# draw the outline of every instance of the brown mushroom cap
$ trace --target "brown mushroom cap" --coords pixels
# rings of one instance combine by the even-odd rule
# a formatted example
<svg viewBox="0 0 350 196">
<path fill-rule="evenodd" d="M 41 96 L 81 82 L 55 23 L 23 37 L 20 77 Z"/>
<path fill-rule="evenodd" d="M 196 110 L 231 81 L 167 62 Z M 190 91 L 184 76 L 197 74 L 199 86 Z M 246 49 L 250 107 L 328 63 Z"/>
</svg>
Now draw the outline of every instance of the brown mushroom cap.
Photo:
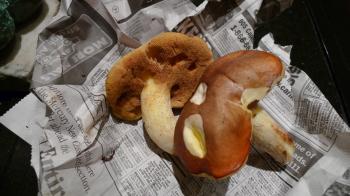
<svg viewBox="0 0 350 196">
<path fill-rule="evenodd" d="M 201 78 L 200 83 L 206 84 L 207 88 L 204 101 L 199 104 L 188 101 L 184 107 L 176 125 L 174 141 L 175 149 L 175 153 L 180 159 L 186 168 L 193 174 L 205 174 L 217 178 L 221 178 L 229 175 L 239 170 L 245 163 L 249 153 L 252 130 L 251 113 L 247 107 L 241 102 L 245 89 L 256 89 L 264 87 L 270 88 L 274 84 L 281 79 L 284 72 L 283 66 L 278 58 L 269 53 L 260 51 L 239 51 L 225 56 L 218 59 L 210 65 Z M 203 126 L 205 153 L 203 157 L 199 157 L 190 152 L 185 143 L 184 132 L 186 120 L 197 114 L 202 118 Z"/>
<path fill-rule="evenodd" d="M 141 116 L 141 109 L 140 94 L 148 78 L 152 78 L 158 82 L 166 83 L 171 91 L 171 105 L 176 108 L 183 107 L 184 103 L 189 99 L 195 89 L 202 74 L 206 68 L 212 61 L 212 54 L 204 41 L 198 37 L 192 37 L 179 33 L 168 32 L 160 34 L 153 38 L 147 43 L 129 53 L 120 59 L 111 69 L 106 80 L 106 84 L 107 100 L 112 110 L 113 115 L 124 120 L 138 120 Z"/>
</svg>

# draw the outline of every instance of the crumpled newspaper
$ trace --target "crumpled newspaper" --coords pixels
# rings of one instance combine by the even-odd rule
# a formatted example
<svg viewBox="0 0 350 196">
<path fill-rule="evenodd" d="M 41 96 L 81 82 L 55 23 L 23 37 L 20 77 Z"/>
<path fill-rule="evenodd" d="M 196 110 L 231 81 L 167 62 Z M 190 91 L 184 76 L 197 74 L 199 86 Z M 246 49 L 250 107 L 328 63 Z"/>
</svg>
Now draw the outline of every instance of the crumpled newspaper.
<svg viewBox="0 0 350 196">
<path fill-rule="evenodd" d="M 247 165 L 236 174 L 222 181 L 215 181 L 190 175 L 181 165 L 179 160 L 156 147 L 144 132 L 142 120 L 134 123 L 123 122 L 113 118 L 109 113 L 105 98 L 105 79 L 110 68 L 117 60 L 137 45 L 137 40 L 143 42 L 162 31 L 174 31 L 198 36 L 204 39 L 216 57 L 238 50 L 253 49 L 254 26 L 257 21 L 256 14 L 262 4 L 262 0 L 228 1 L 206 1 L 196 4 L 186 0 L 127 1 L 123 0 L 86 1 L 66 0 L 62 2 L 60 11 L 53 22 L 40 34 L 37 50 L 36 64 L 33 76 L 33 92 L 0 118 L 0 122 L 32 145 L 32 164 L 38 175 L 40 193 L 44 195 L 157 195 L 284 195 L 319 195 L 330 191 L 348 169 L 350 160 L 349 128 L 332 107 L 306 73 L 290 64 L 289 56 L 292 46 L 282 46 L 275 44 L 271 33 L 262 38 L 257 49 L 271 52 L 280 57 L 287 69 L 285 77 L 259 104 L 292 136 L 296 144 L 296 151 L 291 162 L 283 168 L 270 157 L 252 148 Z"/>
</svg>

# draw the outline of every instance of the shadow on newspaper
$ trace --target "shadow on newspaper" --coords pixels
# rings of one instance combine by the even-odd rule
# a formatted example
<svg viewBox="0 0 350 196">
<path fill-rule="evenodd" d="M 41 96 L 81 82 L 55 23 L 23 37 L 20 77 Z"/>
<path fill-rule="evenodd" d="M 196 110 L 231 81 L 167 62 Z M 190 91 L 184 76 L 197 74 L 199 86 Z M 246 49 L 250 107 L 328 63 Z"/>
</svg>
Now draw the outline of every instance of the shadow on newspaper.
<svg viewBox="0 0 350 196">
<path fill-rule="evenodd" d="M 252 146 L 251 149 L 248 159 L 246 163 L 246 164 L 255 168 L 261 169 L 267 171 L 272 171 L 276 172 L 284 170 L 286 166 L 282 166 L 280 165 L 275 161 L 274 161 L 272 157 L 265 153 L 262 153 L 257 150 Z M 271 165 L 271 162 L 274 162 L 274 164 L 278 164 L 278 167 L 275 166 L 275 167 Z"/>
</svg>

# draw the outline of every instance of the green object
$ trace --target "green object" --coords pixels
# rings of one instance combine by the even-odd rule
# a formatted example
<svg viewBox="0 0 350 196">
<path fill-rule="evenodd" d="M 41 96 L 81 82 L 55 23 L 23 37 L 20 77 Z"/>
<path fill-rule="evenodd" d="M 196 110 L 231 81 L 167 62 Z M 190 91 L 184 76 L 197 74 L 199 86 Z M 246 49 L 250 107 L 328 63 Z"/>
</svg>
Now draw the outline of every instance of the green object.
<svg viewBox="0 0 350 196">
<path fill-rule="evenodd" d="M 15 33 L 15 24 L 17 25 L 27 21 L 37 12 L 42 4 L 42 0 L 0 0 L 0 50 L 2 49 L 10 42 L 13 37 Z"/>
<path fill-rule="evenodd" d="M 22 23 L 27 21 L 27 20 L 31 19 L 31 16 L 36 13 L 42 4 L 42 0 L 8 0 L 10 3 L 10 7 L 9 5 L 8 9 L 16 24 Z"/>
<path fill-rule="evenodd" d="M 0 13 L 1 13 L 5 10 L 6 10 L 9 5 L 10 4 L 8 0 L 0 0 Z"/>
<path fill-rule="evenodd" d="M 12 18 L 7 10 L 8 5 L 9 5 L 8 1 L 4 0 L 0 0 L 0 50 L 6 46 L 11 40 L 14 35 L 15 31 L 15 24 L 13 18 Z"/>
</svg>

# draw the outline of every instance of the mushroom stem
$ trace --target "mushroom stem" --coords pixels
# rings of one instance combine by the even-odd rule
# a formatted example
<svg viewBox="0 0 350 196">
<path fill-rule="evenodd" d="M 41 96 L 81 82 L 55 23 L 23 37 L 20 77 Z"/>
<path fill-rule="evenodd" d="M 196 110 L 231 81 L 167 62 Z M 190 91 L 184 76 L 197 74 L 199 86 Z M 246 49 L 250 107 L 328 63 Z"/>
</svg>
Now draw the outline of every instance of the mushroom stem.
<svg viewBox="0 0 350 196">
<path fill-rule="evenodd" d="M 261 151 L 268 153 L 271 156 L 277 161 L 283 164 L 285 164 L 290 161 L 293 157 L 293 155 L 295 148 L 293 140 L 289 137 L 288 133 L 281 128 L 264 110 L 258 109 L 255 116 L 252 121 L 253 123 L 253 138 L 252 136 L 253 146 L 254 146 Z"/>
<path fill-rule="evenodd" d="M 171 108 L 170 89 L 166 83 L 157 82 L 150 78 L 145 83 L 145 85 L 141 93 L 141 104 L 142 116 L 146 130 L 148 134 L 154 143 L 160 148 L 172 155 L 174 151 L 174 132 L 177 119 L 174 115 Z"/>
</svg>

